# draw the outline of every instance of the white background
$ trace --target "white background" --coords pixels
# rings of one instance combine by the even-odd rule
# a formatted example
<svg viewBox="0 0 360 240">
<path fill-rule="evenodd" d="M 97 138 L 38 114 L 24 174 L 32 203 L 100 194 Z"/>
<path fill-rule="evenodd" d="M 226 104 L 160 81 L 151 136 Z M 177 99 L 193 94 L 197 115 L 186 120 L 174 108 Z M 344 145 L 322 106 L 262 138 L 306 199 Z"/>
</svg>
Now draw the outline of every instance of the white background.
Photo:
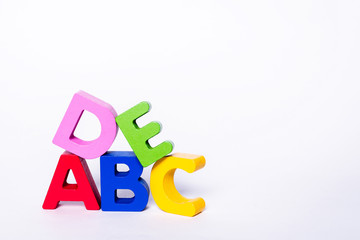
<svg viewBox="0 0 360 240">
<path fill-rule="evenodd" d="M 306 1 L 166 0 L 127 1 L 73 0 L 0 0 L 0 94 L 1 108 L 0 129 L 1 139 L 0 181 L 1 186 L 0 239 L 275 239 L 360 239 L 360 115 L 359 111 L 360 95 L 359 67 L 360 41 L 360 1 Z M 111 104 L 119 114 L 141 101 L 149 100 L 153 107 L 151 112 L 138 121 L 141 126 L 152 120 L 159 120 L 163 125 L 163 131 L 150 142 L 156 144 L 170 138 L 175 144 L 174 151 L 204 155 L 207 161 L 206 167 L 191 175 L 179 170 L 175 178 L 178 189 L 186 197 L 203 197 L 207 204 L 204 212 L 193 218 L 169 214 L 161 211 L 150 196 L 148 207 L 145 211 L 138 213 L 87 211 L 82 203 L 63 203 L 57 210 L 45 211 L 41 207 L 62 149 L 52 144 L 52 139 L 74 93 L 81 89 Z M 86 114 L 79 124 L 76 134 L 86 139 L 94 138 L 100 133 L 99 124 L 94 116 Z M 111 149 L 120 151 L 131 149 L 120 131 Z M 87 160 L 99 188 L 99 159 Z M 151 167 L 145 168 L 143 176 L 148 183 Z"/>
</svg>

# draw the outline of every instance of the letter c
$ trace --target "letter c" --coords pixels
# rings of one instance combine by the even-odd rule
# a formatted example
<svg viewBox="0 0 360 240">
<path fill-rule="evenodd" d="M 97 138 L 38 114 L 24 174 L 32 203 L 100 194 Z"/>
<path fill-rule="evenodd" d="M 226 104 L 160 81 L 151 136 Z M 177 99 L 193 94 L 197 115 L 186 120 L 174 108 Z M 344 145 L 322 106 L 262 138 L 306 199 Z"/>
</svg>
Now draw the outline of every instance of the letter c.
<svg viewBox="0 0 360 240">
<path fill-rule="evenodd" d="M 181 153 L 177 153 L 164 157 L 156 162 L 152 168 L 150 180 L 150 186 L 153 198 L 159 208 L 166 212 L 186 216 L 194 216 L 202 211 L 205 207 L 205 201 L 201 198 L 189 199 L 184 197 L 176 190 L 174 182 L 174 175 L 177 168 L 184 170 L 189 173 L 194 172 L 204 167 L 206 162 L 203 156 Z"/>
</svg>

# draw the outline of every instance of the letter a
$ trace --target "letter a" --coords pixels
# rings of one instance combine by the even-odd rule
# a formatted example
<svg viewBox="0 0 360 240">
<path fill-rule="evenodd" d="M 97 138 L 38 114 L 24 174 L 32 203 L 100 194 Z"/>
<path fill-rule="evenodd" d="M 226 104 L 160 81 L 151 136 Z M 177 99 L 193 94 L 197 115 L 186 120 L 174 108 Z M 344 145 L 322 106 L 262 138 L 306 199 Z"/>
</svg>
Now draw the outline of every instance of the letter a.
<svg viewBox="0 0 360 240">
<path fill-rule="evenodd" d="M 97 189 L 94 181 L 90 171 L 85 160 L 75 155 L 68 152 L 64 152 L 60 157 L 59 161 L 52 180 L 47 194 L 43 204 L 43 209 L 53 209 L 57 208 L 59 201 L 83 201 L 87 210 L 100 210 L 100 195 Z M 77 183 L 75 184 L 68 184 L 66 180 L 70 170 L 72 170 Z"/>
</svg>

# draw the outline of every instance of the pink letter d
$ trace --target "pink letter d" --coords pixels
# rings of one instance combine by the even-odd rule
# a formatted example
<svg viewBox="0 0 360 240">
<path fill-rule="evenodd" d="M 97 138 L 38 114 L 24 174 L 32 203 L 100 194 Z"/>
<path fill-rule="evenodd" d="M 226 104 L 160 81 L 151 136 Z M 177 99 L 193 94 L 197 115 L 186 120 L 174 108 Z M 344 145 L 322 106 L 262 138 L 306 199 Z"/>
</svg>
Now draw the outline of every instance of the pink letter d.
<svg viewBox="0 0 360 240">
<path fill-rule="evenodd" d="M 114 118 L 118 115 L 117 114 L 111 105 L 83 91 L 80 91 L 74 95 L 70 104 L 53 139 L 53 143 L 58 146 L 74 154 L 86 159 L 91 159 L 99 157 L 107 151 L 111 146 L 116 136 L 118 128 Z M 74 132 L 84 110 L 86 110 L 94 114 L 100 122 L 101 126 L 101 131 L 100 135 L 97 139 L 90 141 L 84 141 L 74 136 Z"/>
</svg>

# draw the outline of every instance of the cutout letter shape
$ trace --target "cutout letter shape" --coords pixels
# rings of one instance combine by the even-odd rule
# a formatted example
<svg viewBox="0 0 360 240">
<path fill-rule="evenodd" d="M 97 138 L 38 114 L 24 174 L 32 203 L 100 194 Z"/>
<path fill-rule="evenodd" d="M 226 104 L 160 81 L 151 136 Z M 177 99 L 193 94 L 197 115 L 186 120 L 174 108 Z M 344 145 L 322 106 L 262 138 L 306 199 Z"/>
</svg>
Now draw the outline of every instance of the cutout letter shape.
<svg viewBox="0 0 360 240">
<path fill-rule="evenodd" d="M 112 152 L 108 152 L 100 157 L 101 188 L 102 210 L 105 211 L 140 211 L 144 210 L 148 202 L 149 194 L 149 185 L 140 177 L 143 171 L 143 167 L 138 160 L 134 152 L 120 151 L 114 151 Z M 132 191 L 135 196 L 131 198 L 118 198 L 116 192 L 117 189 L 128 189 Z M 125 164 L 129 167 L 129 172 L 120 172 L 116 169 L 117 164 Z"/>
<path fill-rule="evenodd" d="M 156 162 L 153 167 L 151 173 L 150 186 L 154 200 L 160 209 L 166 212 L 186 216 L 194 216 L 202 211 L 205 207 L 205 202 L 202 198 L 188 199 L 184 197 L 176 190 L 174 182 L 174 175 L 177 168 L 184 170 L 189 173 L 196 171 L 204 167 L 206 162 L 203 156 L 181 153 L 177 153 L 170 156 L 165 157 Z"/>
<path fill-rule="evenodd" d="M 87 210 L 100 210 L 100 195 L 97 189 L 93 178 L 86 162 L 84 159 L 77 156 L 68 152 L 64 152 L 60 157 L 59 161 L 57 166 L 52 180 L 43 205 L 43 209 L 55 209 L 58 205 L 59 201 L 83 201 Z M 70 170 L 72 170 L 77 183 L 75 184 L 68 184 L 66 181 Z"/>
<path fill-rule="evenodd" d="M 116 136 L 118 129 L 115 120 L 117 114 L 111 105 L 82 91 L 80 91 L 74 95 L 71 102 L 59 127 L 53 140 L 54 144 L 62 148 L 83 158 L 90 159 L 99 157 L 107 151 L 111 146 Z M 86 110 L 94 114 L 100 122 L 101 126 L 101 131 L 100 135 L 97 139 L 90 141 L 84 141 L 74 136 L 74 132 L 84 110 Z"/>
<path fill-rule="evenodd" d="M 119 127 L 136 155 L 142 166 L 146 167 L 150 165 L 156 161 L 172 152 L 173 146 L 172 142 L 168 141 L 165 141 L 153 148 L 148 142 L 148 140 L 159 133 L 161 129 L 160 123 L 154 121 L 141 128 L 139 128 L 135 121 L 137 119 L 147 113 L 150 109 L 150 103 L 146 102 L 142 102 L 116 117 L 116 121 Z"/>
</svg>

